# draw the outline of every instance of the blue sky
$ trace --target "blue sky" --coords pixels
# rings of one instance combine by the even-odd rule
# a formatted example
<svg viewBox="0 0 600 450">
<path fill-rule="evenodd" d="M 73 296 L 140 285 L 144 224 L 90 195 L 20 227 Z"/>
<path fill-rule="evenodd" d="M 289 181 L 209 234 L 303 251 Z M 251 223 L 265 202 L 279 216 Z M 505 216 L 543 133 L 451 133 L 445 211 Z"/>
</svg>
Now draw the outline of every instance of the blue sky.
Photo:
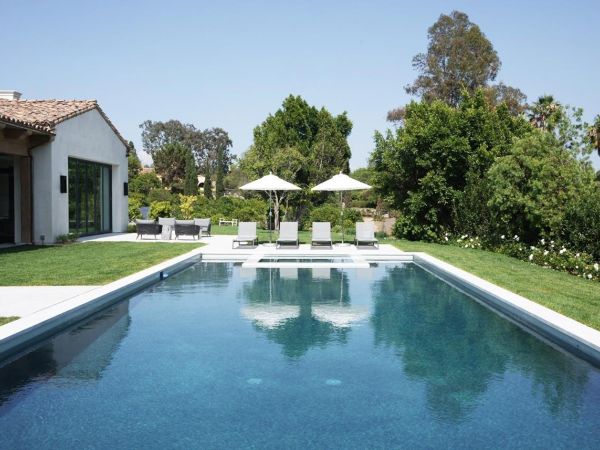
<svg viewBox="0 0 600 450">
<path fill-rule="evenodd" d="M 141 148 L 139 124 L 146 119 L 157 120 L 179 119 L 202 128 L 218 126 L 230 132 L 237 155 L 251 145 L 253 128 L 278 108 L 288 94 L 298 94 L 314 105 L 327 107 L 334 114 L 347 111 L 355 126 L 349 142 L 353 153 L 351 168 L 363 167 L 373 146 L 373 131 L 388 128 L 385 118 L 387 111 L 410 100 L 402 88 L 417 77 L 411 66 L 412 55 L 427 49 L 426 29 L 443 13 L 456 9 L 466 12 L 491 40 L 503 62 L 498 80 L 519 87 L 532 100 L 547 92 L 564 103 L 583 107 L 587 121 L 600 112 L 600 60 L 598 56 L 600 1 L 411 1 L 210 1 L 108 1 L 89 2 L 1 1 L 0 37 L 5 53 L 0 64 L 0 89 L 17 89 L 27 98 L 97 99 L 124 136 Z"/>
</svg>

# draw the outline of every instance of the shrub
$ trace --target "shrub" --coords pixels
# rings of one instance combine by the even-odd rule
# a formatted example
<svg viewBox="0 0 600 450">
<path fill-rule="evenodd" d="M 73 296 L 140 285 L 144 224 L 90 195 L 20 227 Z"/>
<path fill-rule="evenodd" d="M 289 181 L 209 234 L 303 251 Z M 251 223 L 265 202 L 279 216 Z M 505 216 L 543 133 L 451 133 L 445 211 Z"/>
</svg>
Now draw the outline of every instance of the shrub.
<svg viewBox="0 0 600 450">
<path fill-rule="evenodd" d="M 159 201 L 157 202 L 152 202 L 150 206 L 149 216 L 153 219 L 157 219 L 160 217 L 167 217 L 171 216 L 172 212 L 172 208 L 171 203 L 163 201 Z"/>
<path fill-rule="evenodd" d="M 67 244 L 75 242 L 79 237 L 79 234 L 77 233 L 70 232 L 70 233 L 59 235 L 56 238 L 56 243 L 61 244 Z"/>
<path fill-rule="evenodd" d="M 143 216 L 140 209 L 143 205 L 141 196 L 138 194 L 131 194 L 128 199 L 128 212 L 129 220 L 132 221 L 136 219 L 139 219 Z"/>
<path fill-rule="evenodd" d="M 600 191 L 597 190 L 589 195 L 581 196 L 577 201 L 569 205 L 562 222 L 560 234 L 562 239 L 572 247 L 592 255 L 596 260 L 600 260 Z"/>
<path fill-rule="evenodd" d="M 186 195 L 180 194 L 179 197 L 178 212 L 177 216 L 186 219 L 190 219 L 194 218 L 194 210 L 195 204 L 197 200 L 197 197 L 193 195 Z"/>
<path fill-rule="evenodd" d="M 127 227 L 127 232 L 129 233 L 133 233 L 137 232 L 137 228 L 135 224 L 136 223 L 129 223 Z"/>
<path fill-rule="evenodd" d="M 130 192 L 140 194 L 143 199 L 147 199 L 148 195 L 152 190 L 157 189 L 161 187 L 161 182 L 157 175 L 153 172 L 149 172 L 145 173 L 142 173 L 133 178 L 129 180 L 129 188 Z"/>
<path fill-rule="evenodd" d="M 147 203 L 150 204 L 154 202 L 167 202 L 174 203 L 174 195 L 170 191 L 160 188 L 158 189 L 152 189 L 149 193 L 147 197 Z"/>
</svg>

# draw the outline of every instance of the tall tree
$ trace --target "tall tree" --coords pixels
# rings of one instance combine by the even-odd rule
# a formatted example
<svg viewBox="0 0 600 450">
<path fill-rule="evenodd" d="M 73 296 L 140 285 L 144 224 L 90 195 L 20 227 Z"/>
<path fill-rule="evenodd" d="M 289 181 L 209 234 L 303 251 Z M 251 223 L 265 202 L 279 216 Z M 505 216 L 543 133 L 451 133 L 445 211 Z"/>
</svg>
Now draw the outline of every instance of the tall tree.
<svg viewBox="0 0 600 450">
<path fill-rule="evenodd" d="M 138 175 L 142 169 L 142 165 L 140 160 L 138 156 L 133 142 L 129 140 L 129 144 L 127 149 L 128 167 L 128 179 L 131 181 Z"/>
<path fill-rule="evenodd" d="M 191 124 L 185 124 L 177 120 L 171 120 L 164 122 L 147 120 L 139 125 L 142 130 L 142 141 L 144 150 L 152 156 L 154 152 L 158 151 L 168 144 L 179 144 L 189 148 L 197 159 L 202 152 L 203 133 Z"/>
<path fill-rule="evenodd" d="M 310 105 L 299 96 L 290 95 L 283 102 L 280 108 L 254 129 L 254 141 L 251 147 L 240 159 L 240 169 L 250 178 L 257 178 L 272 172 L 295 184 L 306 187 L 320 183 L 340 171 L 348 172 L 351 153 L 347 140 L 352 130 L 352 123 L 345 113 L 335 116 L 324 108 L 319 109 Z M 284 199 L 288 199 L 284 193 L 282 198 L 276 199 L 275 216 L 279 216 L 279 206 Z M 303 194 L 289 194 L 297 197 Z"/>
<path fill-rule="evenodd" d="M 205 168 L 205 176 L 210 178 L 215 177 L 216 189 L 215 193 L 218 198 L 224 194 L 224 179 L 228 172 L 230 166 L 235 158 L 231 153 L 232 141 L 226 131 L 221 128 L 216 127 L 207 129 L 202 132 L 202 142 L 200 150 L 195 154 L 198 166 Z"/>
<path fill-rule="evenodd" d="M 592 147 L 597 151 L 600 157 L 600 115 L 597 115 L 594 120 L 594 123 L 590 127 L 588 133 Z"/>
<path fill-rule="evenodd" d="M 418 95 L 428 101 L 438 99 L 455 106 L 459 103 L 463 89 L 473 93 L 477 88 L 486 86 L 489 82 L 495 80 L 501 65 L 500 60 L 492 44 L 476 24 L 471 22 L 466 13 L 454 11 L 449 15 L 442 14 L 439 18 L 428 30 L 429 43 L 427 53 L 417 54 L 413 59 L 413 66 L 420 74 L 412 85 L 407 86 L 406 90 L 409 94 Z"/>
<path fill-rule="evenodd" d="M 197 170 L 195 160 L 190 150 L 186 157 L 185 172 L 185 176 L 183 189 L 185 195 L 196 195 L 198 192 L 198 187 Z"/>
<path fill-rule="evenodd" d="M 204 176 L 205 176 L 203 192 L 206 199 L 213 199 L 212 183 L 212 179 L 211 174 L 212 170 L 210 162 L 208 160 L 205 162 L 204 169 Z"/>
<path fill-rule="evenodd" d="M 160 176 L 164 185 L 172 189 L 177 189 L 177 184 L 181 183 L 185 176 L 186 161 L 190 152 L 189 148 L 180 143 L 175 142 L 173 143 L 168 143 L 157 149 L 152 152 L 152 156 L 156 173 Z"/>
</svg>

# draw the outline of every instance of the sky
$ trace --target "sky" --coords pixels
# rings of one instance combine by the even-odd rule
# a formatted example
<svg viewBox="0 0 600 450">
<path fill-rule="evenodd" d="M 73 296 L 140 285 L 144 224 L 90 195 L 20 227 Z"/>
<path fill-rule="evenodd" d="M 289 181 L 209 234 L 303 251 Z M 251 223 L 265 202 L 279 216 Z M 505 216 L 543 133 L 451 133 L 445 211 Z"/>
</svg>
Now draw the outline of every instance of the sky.
<svg viewBox="0 0 600 450">
<path fill-rule="evenodd" d="M 123 135 L 141 149 L 140 124 L 147 119 L 158 121 L 177 119 L 201 129 L 220 126 L 231 135 L 234 153 L 240 155 L 251 145 L 253 128 L 278 109 L 288 94 L 300 95 L 311 104 L 338 114 L 346 111 L 354 126 L 349 142 L 352 150 L 351 169 L 365 166 L 373 146 L 373 131 L 387 129 L 386 112 L 411 100 L 403 88 L 418 76 L 411 66 L 412 56 L 427 49 L 427 30 L 441 14 L 456 9 L 467 13 L 492 42 L 503 64 L 497 80 L 520 88 L 531 101 L 544 94 L 551 94 L 562 103 L 582 107 L 589 122 L 600 110 L 598 43 L 600 39 L 600 2 L 596 1 L 401 1 L 177 1 L 57 1 L 0 0 L 0 38 L 6 55 L 0 60 L 0 88 L 21 91 L 24 99 L 96 99 Z M 594 156 L 595 167 L 600 168 L 600 160 Z"/>
</svg>

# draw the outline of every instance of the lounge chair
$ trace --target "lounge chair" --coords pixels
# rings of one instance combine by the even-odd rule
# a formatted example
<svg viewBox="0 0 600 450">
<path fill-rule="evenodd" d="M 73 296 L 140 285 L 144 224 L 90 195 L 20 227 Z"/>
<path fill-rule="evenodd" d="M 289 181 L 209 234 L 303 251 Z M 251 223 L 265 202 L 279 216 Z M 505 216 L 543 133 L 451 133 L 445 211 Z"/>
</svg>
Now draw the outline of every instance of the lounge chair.
<svg viewBox="0 0 600 450">
<path fill-rule="evenodd" d="M 178 239 L 179 237 L 184 235 L 193 237 L 193 239 L 199 238 L 200 228 L 198 225 L 196 225 L 194 220 L 175 220 L 174 230 L 175 232 L 175 239 Z"/>
<path fill-rule="evenodd" d="M 324 245 L 332 247 L 331 226 L 329 222 L 312 222 L 312 228 L 311 247 L 318 245 Z"/>
<path fill-rule="evenodd" d="M 140 238 L 143 239 L 143 235 L 154 235 L 155 240 L 157 235 L 161 234 L 161 227 L 156 221 L 152 220 L 146 220 L 136 219 L 135 223 L 136 225 L 136 230 L 137 234 L 136 239 Z"/>
<path fill-rule="evenodd" d="M 195 224 L 199 226 L 200 227 L 199 232 L 199 237 L 202 237 L 204 232 L 205 234 L 206 232 L 206 236 L 211 236 L 211 219 L 209 218 L 200 218 L 196 219 L 196 217 L 194 220 Z"/>
<path fill-rule="evenodd" d="M 238 242 L 238 247 L 239 249 L 242 243 L 249 243 L 252 245 L 258 245 L 258 240 L 256 230 L 257 222 L 239 222 L 238 229 L 238 236 L 236 236 L 232 242 L 232 248 L 235 248 L 235 243 Z"/>
<path fill-rule="evenodd" d="M 276 242 L 276 247 L 279 247 L 283 244 L 290 244 L 299 247 L 298 230 L 298 222 L 281 222 L 280 225 L 279 236 Z"/>
<path fill-rule="evenodd" d="M 371 246 L 374 248 L 379 248 L 378 240 L 375 238 L 374 231 L 374 226 L 373 222 L 356 222 L 356 232 L 355 243 L 357 247 L 362 243 Z"/>
</svg>

